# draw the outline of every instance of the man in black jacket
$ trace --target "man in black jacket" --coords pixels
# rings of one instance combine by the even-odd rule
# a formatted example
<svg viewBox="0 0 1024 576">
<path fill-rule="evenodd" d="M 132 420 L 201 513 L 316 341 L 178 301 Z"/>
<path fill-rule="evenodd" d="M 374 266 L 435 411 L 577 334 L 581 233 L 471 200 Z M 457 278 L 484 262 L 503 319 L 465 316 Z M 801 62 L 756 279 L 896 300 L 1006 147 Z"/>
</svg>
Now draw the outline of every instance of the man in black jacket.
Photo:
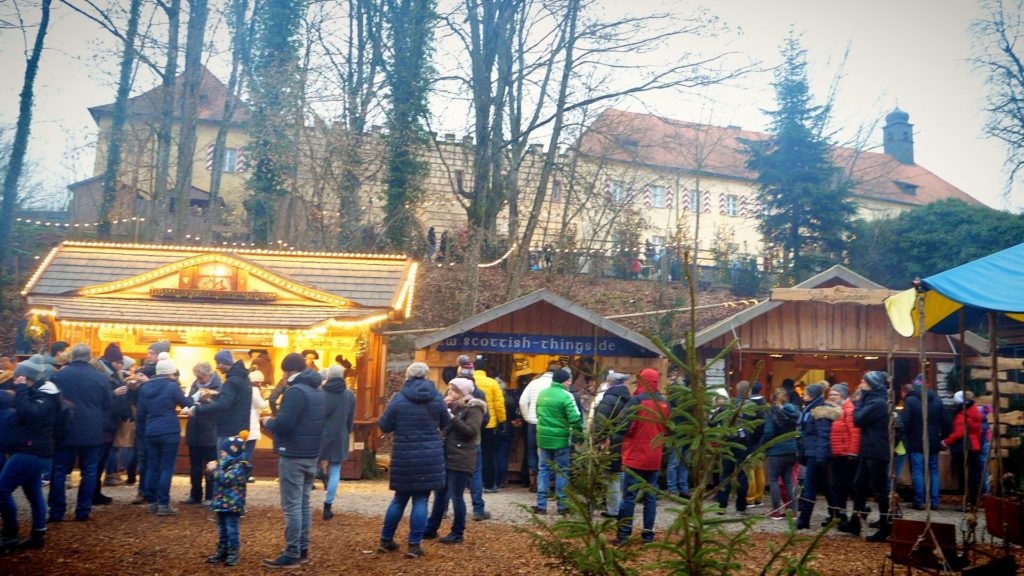
<svg viewBox="0 0 1024 576">
<path fill-rule="evenodd" d="M 249 372 L 243 361 L 234 361 L 232 353 L 228 350 L 221 350 L 215 356 L 216 368 L 227 376 L 220 390 L 211 402 L 196 406 L 187 412 L 191 415 L 212 416 L 216 417 L 216 434 L 218 447 L 227 439 L 249 429 L 252 404 L 252 385 L 248 376 Z"/>
<path fill-rule="evenodd" d="M 615 441 L 629 425 L 629 420 L 623 411 L 632 397 L 626 383 L 630 375 L 615 372 L 610 370 L 606 378 L 608 387 L 597 395 L 593 419 L 591 423 L 591 434 L 596 444 L 607 441 L 609 450 L 613 457 L 610 468 L 611 475 L 606 498 L 606 509 L 601 515 L 606 518 L 617 518 L 622 500 L 622 484 L 624 477 L 621 467 L 621 441 Z"/>
<path fill-rule="evenodd" d="M 934 390 L 924 387 L 924 377 L 920 374 L 913 382 L 913 389 L 904 400 L 904 408 L 901 413 L 904 435 L 904 444 L 910 460 L 914 495 L 912 509 L 924 510 L 929 500 L 933 510 L 939 508 L 939 487 L 938 456 L 941 447 L 940 443 L 945 414 L 941 401 Z M 927 401 L 928 472 L 930 500 L 925 491 L 925 452 L 922 432 L 924 428 L 922 414 L 924 397 Z"/>
<path fill-rule="evenodd" d="M 866 516 L 866 503 L 868 494 L 873 495 L 879 507 L 880 523 L 878 532 L 866 538 L 871 542 L 885 542 L 891 532 L 892 519 L 889 513 L 888 482 L 888 464 L 890 455 L 888 431 L 890 414 L 887 397 L 889 383 L 887 372 L 873 371 L 865 374 L 860 384 L 861 399 L 856 402 L 853 416 L 855 425 L 862 431 L 854 493 L 854 513 L 848 521 L 838 526 L 840 531 L 859 535 L 862 516 Z"/>
<path fill-rule="evenodd" d="M 91 350 L 87 344 L 78 344 L 72 348 L 71 363 L 53 376 L 53 382 L 68 401 L 75 406 L 74 418 L 63 442 L 58 445 L 54 456 L 52 477 L 48 499 L 50 522 L 62 522 L 66 511 L 65 482 L 77 458 L 82 474 L 75 511 L 75 520 L 88 521 L 98 478 L 98 466 L 104 439 L 103 432 L 104 422 L 111 409 L 113 397 L 107 378 L 91 365 Z"/>
<path fill-rule="evenodd" d="M 291 567 L 308 561 L 309 532 L 311 524 L 310 495 L 316 470 L 325 418 L 323 391 L 319 387 L 322 379 L 317 371 L 306 368 L 305 360 L 300 354 L 292 353 L 284 358 L 281 367 L 289 384 L 283 396 L 277 417 L 263 417 L 260 422 L 274 438 L 274 451 L 279 455 L 279 485 L 281 504 L 285 517 L 285 532 L 286 548 L 278 558 L 263 560 L 263 566 L 271 568 Z"/>
</svg>

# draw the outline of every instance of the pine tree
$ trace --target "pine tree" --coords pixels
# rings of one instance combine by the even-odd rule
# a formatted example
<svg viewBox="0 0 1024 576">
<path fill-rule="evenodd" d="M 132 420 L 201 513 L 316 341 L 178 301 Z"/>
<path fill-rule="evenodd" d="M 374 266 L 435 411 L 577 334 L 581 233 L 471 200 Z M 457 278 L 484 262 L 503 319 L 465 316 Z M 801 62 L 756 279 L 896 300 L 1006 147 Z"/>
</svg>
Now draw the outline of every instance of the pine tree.
<svg viewBox="0 0 1024 576">
<path fill-rule="evenodd" d="M 254 170 L 247 184 L 252 195 L 243 203 L 250 216 L 253 241 L 260 245 L 269 245 L 274 227 L 274 212 L 277 201 L 288 193 L 295 180 L 296 161 L 295 152 L 298 147 L 299 121 L 301 117 L 300 70 L 298 37 L 306 4 L 304 0 L 266 0 L 255 13 L 256 22 L 250 76 L 251 113 L 248 130 L 250 135 L 249 156 L 255 160 Z"/>
<path fill-rule="evenodd" d="M 851 197 L 852 181 L 831 161 L 832 146 L 825 132 L 830 118 L 831 107 L 813 105 L 806 72 L 806 52 L 795 37 L 789 37 L 782 49 L 783 65 L 777 70 L 774 85 L 778 109 L 765 112 L 771 117 L 770 138 L 762 141 L 745 141 L 749 168 L 757 173 L 758 196 L 763 209 L 759 227 L 765 243 L 783 253 L 782 280 L 796 282 L 803 280 L 828 263 L 839 261 L 856 209 Z"/>
</svg>

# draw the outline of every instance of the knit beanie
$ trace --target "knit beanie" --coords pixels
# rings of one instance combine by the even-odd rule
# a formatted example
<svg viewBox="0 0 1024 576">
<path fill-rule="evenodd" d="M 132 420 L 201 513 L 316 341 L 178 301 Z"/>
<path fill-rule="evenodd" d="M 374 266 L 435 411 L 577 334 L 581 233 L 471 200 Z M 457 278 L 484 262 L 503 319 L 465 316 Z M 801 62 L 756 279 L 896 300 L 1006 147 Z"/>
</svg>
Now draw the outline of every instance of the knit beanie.
<svg viewBox="0 0 1024 576">
<path fill-rule="evenodd" d="M 150 350 L 157 354 L 163 352 L 168 354 L 171 346 L 169 341 L 163 340 L 151 344 L 148 348 Z"/>
<path fill-rule="evenodd" d="M 285 372 L 302 372 L 306 367 L 305 360 L 301 354 L 295 353 L 290 353 L 282 360 L 281 369 Z"/>
<path fill-rule="evenodd" d="M 474 377 L 474 369 L 470 366 L 469 368 L 463 367 L 458 370 L 458 377 L 470 379 L 472 380 Z"/>
<path fill-rule="evenodd" d="M 885 372 L 879 371 L 872 371 L 864 374 L 864 381 L 870 386 L 872 390 L 885 390 L 887 384 L 888 376 Z"/>
<path fill-rule="evenodd" d="M 128 356 L 123 356 L 122 360 L 124 369 L 127 370 L 136 364 L 136 361 L 132 357 Z"/>
<path fill-rule="evenodd" d="M 339 379 L 344 378 L 344 369 L 339 365 L 335 364 L 327 368 L 324 376 L 325 380 L 335 379 Z"/>
<path fill-rule="evenodd" d="M 912 383 L 915 389 L 919 389 L 923 387 L 925 382 L 923 374 L 920 374 L 916 377 L 915 377 Z"/>
<path fill-rule="evenodd" d="M 215 354 L 214 359 L 216 364 L 221 365 L 227 365 L 229 366 L 234 364 L 234 360 L 232 352 L 226 349 L 222 349 Z"/>
<path fill-rule="evenodd" d="M 177 372 L 177 368 L 167 352 L 159 353 L 157 362 L 155 368 L 155 372 L 157 376 L 172 375 Z"/>
<path fill-rule="evenodd" d="M 111 343 L 105 348 L 102 359 L 108 363 L 123 362 L 124 360 L 124 356 L 120 348 L 118 343 Z"/>
<path fill-rule="evenodd" d="M 836 385 L 831 389 L 839 393 L 843 399 L 848 399 L 849 395 L 848 385 L 844 382 Z"/>
<path fill-rule="evenodd" d="M 249 435 L 248 430 L 241 430 L 237 436 L 232 436 L 225 440 L 221 446 L 221 449 L 227 453 L 227 459 L 232 460 L 243 457 L 245 450 L 245 443 Z"/>
<path fill-rule="evenodd" d="M 762 389 L 762 384 L 758 382 L 757 382 L 753 384 L 752 389 L 752 395 L 756 395 L 760 394 L 763 388 Z"/>
<path fill-rule="evenodd" d="M 567 370 L 563 368 L 564 369 L 557 370 L 553 375 L 552 379 L 554 382 L 563 383 L 567 381 L 571 378 L 571 374 Z"/>
<path fill-rule="evenodd" d="M 473 362 L 468 355 L 460 355 L 457 360 L 457 361 L 461 368 L 473 370 L 474 366 Z"/>
<path fill-rule="evenodd" d="M 964 395 L 963 391 L 959 391 L 954 394 L 954 395 L 953 399 L 955 404 L 959 405 L 964 404 Z"/>
<path fill-rule="evenodd" d="M 824 387 L 821 383 L 815 383 L 806 386 L 805 392 L 810 398 L 815 399 L 819 398 L 823 395 Z"/>
<path fill-rule="evenodd" d="M 464 378 L 454 378 L 449 382 L 449 386 L 456 389 L 462 396 L 472 395 L 475 388 L 475 383 L 471 380 Z"/>
<path fill-rule="evenodd" d="M 16 366 L 13 375 L 14 379 L 23 376 L 27 379 L 29 383 L 34 383 L 42 377 L 45 368 L 40 364 L 29 361 L 23 361 Z"/>
<path fill-rule="evenodd" d="M 262 372 L 258 370 L 253 370 L 255 371 L 250 372 L 249 377 L 250 382 L 258 384 L 265 382 L 265 376 Z"/>
<path fill-rule="evenodd" d="M 611 385 L 618 385 L 623 384 L 629 379 L 629 375 L 612 371 L 610 369 L 607 379 Z"/>
</svg>

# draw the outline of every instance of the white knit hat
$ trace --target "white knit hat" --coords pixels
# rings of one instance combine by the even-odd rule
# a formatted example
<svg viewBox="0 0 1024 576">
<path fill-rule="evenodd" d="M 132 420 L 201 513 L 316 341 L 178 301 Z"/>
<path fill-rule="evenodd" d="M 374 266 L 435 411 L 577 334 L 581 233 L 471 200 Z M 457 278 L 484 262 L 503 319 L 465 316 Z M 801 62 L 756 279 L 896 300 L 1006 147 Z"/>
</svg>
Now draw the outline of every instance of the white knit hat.
<svg viewBox="0 0 1024 576">
<path fill-rule="evenodd" d="M 263 373 L 259 370 L 254 370 L 249 373 L 249 379 L 251 383 L 262 383 L 265 381 L 265 377 Z"/>
<path fill-rule="evenodd" d="M 177 368 L 167 352 L 159 353 L 157 362 L 155 368 L 156 375 L 172 375 L 177 372 Z"/>
</svg>

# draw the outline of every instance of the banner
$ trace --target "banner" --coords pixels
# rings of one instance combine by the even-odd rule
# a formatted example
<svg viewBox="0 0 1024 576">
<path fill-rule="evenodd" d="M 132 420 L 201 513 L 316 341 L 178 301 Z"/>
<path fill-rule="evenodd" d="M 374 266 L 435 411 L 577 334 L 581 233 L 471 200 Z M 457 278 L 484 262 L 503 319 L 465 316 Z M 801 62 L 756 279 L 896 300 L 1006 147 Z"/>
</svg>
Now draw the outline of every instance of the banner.
<svg viewBox="0 0 1024 576">
<path fill-rule="evenodd" d="M 616 357 L 657 357 L 658 355 L 623 338 L 614 336 L 586 337 L 466 332 L 444 339 L 438 346 L 438 351 L 464 351 L 532 354 Z"/>
</svg>

